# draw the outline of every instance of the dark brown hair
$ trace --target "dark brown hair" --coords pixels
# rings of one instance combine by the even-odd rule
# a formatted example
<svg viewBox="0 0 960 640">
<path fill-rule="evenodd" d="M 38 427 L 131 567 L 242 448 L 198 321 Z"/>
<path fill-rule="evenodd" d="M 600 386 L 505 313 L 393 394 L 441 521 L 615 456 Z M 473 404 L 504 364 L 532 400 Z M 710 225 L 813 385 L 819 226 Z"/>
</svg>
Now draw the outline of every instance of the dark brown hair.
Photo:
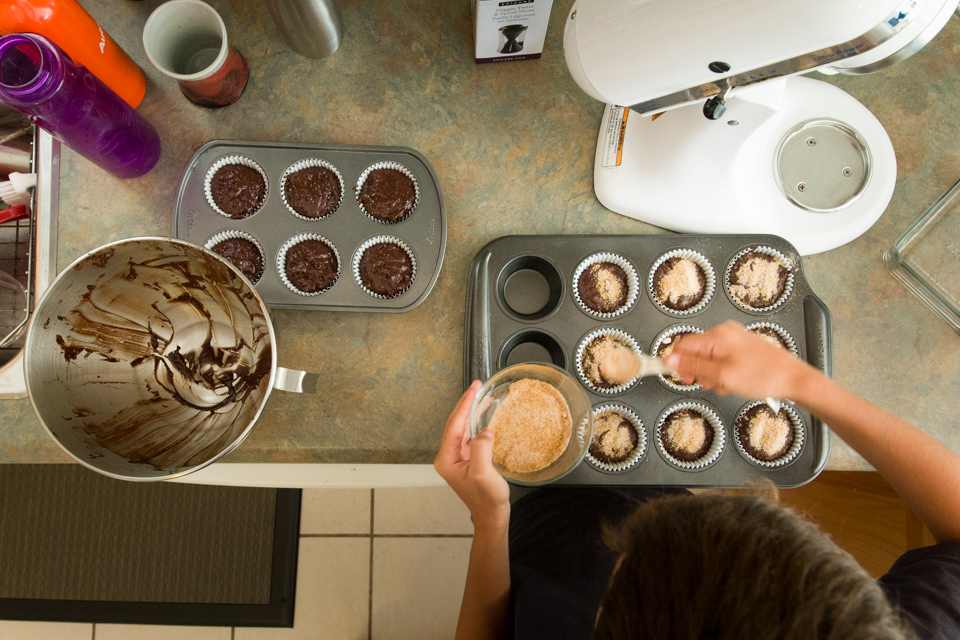
<svg viewBox="0 0 960 640">
<path fill-rule="evenodd" d="M 760 495 L 728 495 L 709 494 L 690 497 L 669 497 L 649 502 L 631 515 L 620 529 L 606 531 L 606 543 L 623 555 L 603 600 L 594 635 L 594 640 L 625 640 L 633 638 L 683 640 L 719 639 L 756 640 L 902 640 L 914 637 L 890 605 L 881 589 L 856 561 L 811 524 Z"/>
</svg>

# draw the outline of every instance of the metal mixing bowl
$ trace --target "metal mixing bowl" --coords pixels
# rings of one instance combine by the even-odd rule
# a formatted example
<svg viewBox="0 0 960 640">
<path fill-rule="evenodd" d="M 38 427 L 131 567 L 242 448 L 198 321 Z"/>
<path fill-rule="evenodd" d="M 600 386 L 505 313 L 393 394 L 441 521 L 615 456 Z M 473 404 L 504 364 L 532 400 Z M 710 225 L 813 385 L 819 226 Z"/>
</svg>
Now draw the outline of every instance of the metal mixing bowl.
<svg viewBox="0 0 960 640">
<path fill-rule="evenodd" d="M 30 400 L 43 425 L 69 454 L 91 469 L 116 478 L 131 480 L 157 480 L 178 477 L 206 466 L 233 450 L 248 435 L 268 398 L 278 372 L 274 333 L 266 306 L 250 283 L 229 263 L 209 250 L 178 239 L 149 237 L 121 240 L 90 252 L 65 269 L 52 284 L 31 319 L 25 349 L 26 382 Z"/>
</svg>

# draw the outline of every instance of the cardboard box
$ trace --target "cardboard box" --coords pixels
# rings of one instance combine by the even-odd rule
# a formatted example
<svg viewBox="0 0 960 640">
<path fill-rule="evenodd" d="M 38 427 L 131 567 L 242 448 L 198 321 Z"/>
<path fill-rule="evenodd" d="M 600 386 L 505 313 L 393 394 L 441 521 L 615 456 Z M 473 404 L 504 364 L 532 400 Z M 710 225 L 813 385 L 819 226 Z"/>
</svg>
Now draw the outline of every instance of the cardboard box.
<svg viewBox="0 0 960 640">
<path fill-rule="evenodd" d="M 475 59 L 477 63 L 502 62 L 506 61 L 536 59 L 540 58 L 543 48 L 553 0 L 471 0 L 473 5 L 475 29 Z"/>
</svg>

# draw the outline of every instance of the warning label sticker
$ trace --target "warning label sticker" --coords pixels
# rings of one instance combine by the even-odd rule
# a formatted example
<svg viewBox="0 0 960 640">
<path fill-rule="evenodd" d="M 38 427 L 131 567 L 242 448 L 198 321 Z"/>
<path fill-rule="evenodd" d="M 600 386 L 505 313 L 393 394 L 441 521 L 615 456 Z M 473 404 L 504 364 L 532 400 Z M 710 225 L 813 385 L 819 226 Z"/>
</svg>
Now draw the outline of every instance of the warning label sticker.
<svg viewBox="0 0 960 640">
<path fill-rule="evenodd" d="M 621 106 L 611 105 L 610 112 L 603 138 L 601 163 L 603 167 L 619 167 L 622 161 L 623 145 L 627 121 L 630 110 Z"/>
</svg>

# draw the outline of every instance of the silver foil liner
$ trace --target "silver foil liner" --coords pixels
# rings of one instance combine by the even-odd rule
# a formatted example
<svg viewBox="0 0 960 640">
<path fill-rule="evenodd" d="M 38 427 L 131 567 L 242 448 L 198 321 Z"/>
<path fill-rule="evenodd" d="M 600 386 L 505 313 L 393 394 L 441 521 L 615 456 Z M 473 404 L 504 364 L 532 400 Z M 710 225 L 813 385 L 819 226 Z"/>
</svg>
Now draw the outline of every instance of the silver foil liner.
<svg viewBox="0 0 960 640">
<path fill-rule="evenodd" d="M 611 411 L 620 415 L 628 420 L 634 428 L 638 437 L 637 445 L 628 457 L 624 461 L 617 463 L 606 463 L 597 459 L 588 451 L 585 456 L 588 463 L 601 470 L 611 473 L 621 473 L 636 466 L 645 455 L 647 446 L 647 438 L 645 429 L 642 421 L 637 414 L 627 407 L 618 403 L 604 403 L 593 408 L 592 412 L 594 419 L 603 412 Z"/>
<path fill-rule="evenodd" d="M 666 339 L 678 334 L 689 333 L 704 333 L 702 328 L 692 325 L 674 325 L 663 330 L 656 338 L 651 348 L 651 355 L 657 356 L 660 347 Z M 673 391 L 686 392 L 695 391 L 701 389 L 700 385 L 695 383 L 690 385 L 675 382 L 668 376 L 661 374 L 657 374 L 660 382 Z"/>
<path fill-rule="evenodd" d="M 342 272 L 342 258 L 337 248 L 334 243 L 322 235 L 315 233 L 298 233 L 283 243 L 278 253 L 276 266 L 280 278 L 286 287 L 295 293 L 302 296 L 312 297 L 320 295 L 330 290 L 336 285 Z M 323 242 L 332 249 L 337 260 L 337 275 L 333 282 L 327 288 L 314 292 L 305 292 L 300 290 L 294 285 L 289 280 L 286 273 L 286 255 L 290 248 L 306 240 L 317 240 Z"/>
<path fill-rule="evenodd" d="M 319 158 L 307 158 L 298 161 L 287 168 L 281 176 L 279 184 L 279 190 L 280 196 L 287 210 L 293 215 L 301 219 L 308 221 L 319 221 L 330 217 L 337 211 L 342 203 L 345 191 L 343 177 L 337 168 L 332 164 Z M 285 186 L 288 176 L 310 167 L 320 167 L 328 169 L 334 173 L 338 180 L 340 187 L 340 197 L 335 207 L 328 213 L 319 217 L 311 217 L 305 216 L 296 211 L 287 201 L 285 193 Z"/>
<path fill-rule="evenodd" d="M 572 288 L 575 299 L 580 309 L 589 316 L 601 320 L 609 320 L 621 316 L 631 309 L 636 302 L 639 291 L 639 278 L 636 270 L 631 263 L 618 254 L 608 253 L 596 253 L 583 260 L 574 272 Z M 580 277 L 587 268 L 594 264 L 604 262 L 615 264 L 625 271 L 627 278 L 627 298 L 625 304 L 615 312 L 605 313 L 595 311 L 586 306 L 580 297 L 578 283 Z"/>
<path fill-rule="evenodd" d="M 231 220 L 240 220 L 248 218 L 261 211 L 269 196 L 270 188 L 269 179 L 264 169 L 254 159 L 241 155 L 230 155 L 219 159 L 216 163 L 213 164 L 207 172 L 204 179 L 204 194 L 207 201 L 211 208 L 221 215 Z M 251 213 L 240 218 L 234 218 L 221 209 L 214 201 L 211 189 L 211 183 L 214 176 L 219 169 L 230 164 L 240 164 L 254 169 L 260 173 L 264 180 L 265 189 L 263 197 L 257 208 Z"/>
<path fill-rule="evenodd" d="M 394 236 L 381 235 L 370 238 L 361 244 L 354 255 L 352 263 L 352 269 L 356 283 L 367 294 L 375 298 L 385 300 L 394 299 L 406 293 L 413 285 L 416 280 L 417 272 L 417 262 L 413 250 L 402 240 Z M 365 251 L 371 247 L 381 243 L 387 243 L 394 244 L 402 248 L 410 258 L 412 267 L 412 276 L 409 284 L 404 290 L 391 297 L 385 296 L 374 292 L 368 289 L 363 283 L 361 279 L 359 270 L 360 262 Z"/>
<path fill-rule="evenodd" d="M 725 270 L 724 282 L 728 297 L 734 304 L 745 311 L 762 313 L 774 311 L 784 304 L 790 296 L 793 290 L 795 280 L 792 263 L 785 255 L 773 248 L 762 246 L 749 247 L 740 251 L 729 261 Z M 782 295 L 771 305 L 761 308 L 749 306 L 738 299 L 730 290 L 730 278 L 733 267 L 742 256 L 750 252 L 755 252 L 773 257 L 784 267 L 789 270 Z"/>
<path fill-rule="evenodd" d="M 634 386 L 641 379 L 636 377 L 626 383 L 608 388 L 598 387 L 588 379 L 583 370 L 582 365 L 583 358 L 586 347 L 595 339 L 605 335 L 612 335 L 621 339 L 638 357 L 642 355 L 642 351 L 634 338 L 622 330 L 610 328 L 596 329 L 583 338 L 579 344 L 576 354 L 576 367 L 578 376 L 582 383 L 593 392 L 604 395 L 615 395 L 626 391 Z"/>
<path fill-rule="evenodd" d="M 795 341 L 789 333 L 784 328 L 777 324 L 763 321 L 764 322 L 756 322 L 749 324 L 744 328 L 748 331 L 759 328 L 768 328 L 776 332 L 783 340 L 787 347 L 795 356 L 799 357 L 799 350 Z"/>
<path fill-rule="evenodd" d="M 772 461 L 762 461 L 749 454 L 744 447 L 741 441 L 738 425 L 742 417 L 750 410 L 759 405 L 765 405 L 765 401 L 753 401 L 741 408 L 737 415 L 732 428 L 735 444 L 741 456 L 750 463 L 766 468 L 776 468 L 786 466 L 795 460 L 803 448 L 804 440 L 804 428 L 802 419 L 794 407 L 785 402 L 781 402 L 781 408 L 787 415 L 793 428 L 794 440 L 787 452 L 782 456 Z"/>
<path fill-rule="evenodd" d="M 711 408 L 702 402 L 692 401 L 682 401 L 669 406 L 658 419 L 655 432 L 656 445 L 660 454 L 669 464 L 680 469 L 688 471 L 700 471 L 712 465 L 719 459 L 723 452 L 726 438 L 724 426 L 718 414 Z M 702 415 L 714 430 L 713 442 L 709 450 L 700 459 L 690 462 L 681 461 L 667 452 L 662 441 L 662 429 L 667 419 L 674 413 L 683 409 L 691 409 Z"/>
<path fill-rule="evenodd" d="M 415 212 L 419 204 L 421 191 L 420 190 L 419 183 L 414 174 L 406 167 L 400 163 L 384 161 L 375 163 L 367 167 L 359 176 L 355 191 L 359 208 L 372 220 L 381 224 L 395 224 L 407 219 Z M 393 169 L 399 171 L 411 179 L 413 183 L 415 191 L 415 200 L 412 208 L 404 217 L 394 221 L 381 220 L 370 214 L 364 207 L 359 198 L 360 193 L 364 183 L 371 172 L 378 169 Z"/>
<path fill-rule="evenodd" d="M 700 253 L 689 249 L 676 249 L 661 255 L 654 263 L 649 272 L 647 280 L 647 286 L 651 299 L 658 308 L 665 313 L 676 316 L 686 316 L 700 312 L 711 302 L 716 290 L 716 275 L 712 265 L 707 258 Z M 660 301 L 654 289 L 654 276 L 658 267 L 665 262 L 674 257 L 690 259 L 703 270 L 705 282 L 702 298 L 697 304 L 687 310 L 674 310 Z"/>
<path fill-rule="evenodd" d="M 244 239 L 250 241 L 256 246 L 260 253 L 262 261 L 260 271 L 256 278 L 249 279 L 252 285 L 256 285 L 262 277 L 266 267 L 266 255 L 262 246 L 258 240 L 252 235 L 244 231 L 236 229 L 228 229 L 219 232 L 210 237 L 204 245 L 206 249 L 213 251 L 215 246 L 224 241 L 232 239 Z"/>
</svg>

